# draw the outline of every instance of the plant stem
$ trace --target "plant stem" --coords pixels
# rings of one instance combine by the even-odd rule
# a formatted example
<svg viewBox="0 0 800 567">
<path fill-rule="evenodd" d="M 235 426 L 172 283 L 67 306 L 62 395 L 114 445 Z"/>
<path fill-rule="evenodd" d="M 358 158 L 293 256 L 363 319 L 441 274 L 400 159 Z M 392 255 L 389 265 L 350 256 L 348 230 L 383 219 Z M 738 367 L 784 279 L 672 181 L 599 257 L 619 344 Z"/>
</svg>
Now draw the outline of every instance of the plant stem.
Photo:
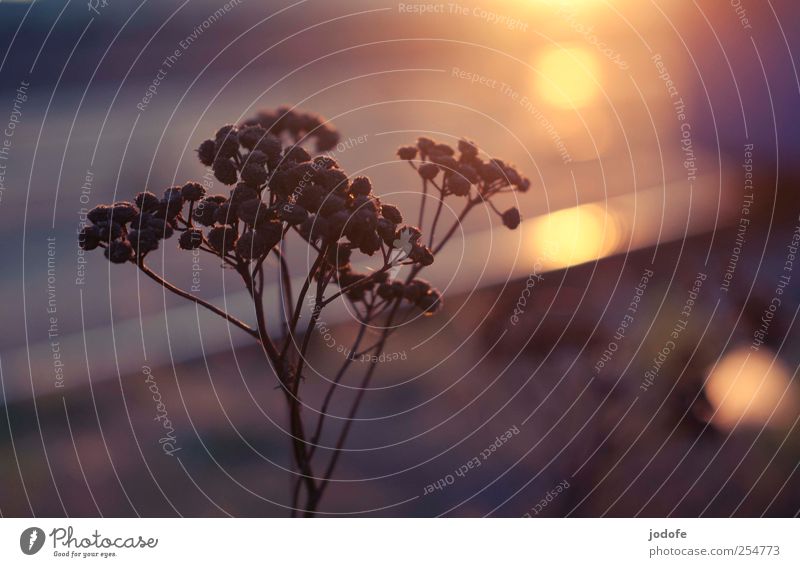
<svg viewBox="0 0 800 567">
<path fill-rule="evenodd" d="M 281 312 L 284 325 L 283 334 L 285 339 L 288 334 L 289 322 L 289 318 L 294 304 L 291 280 L 287 263 L 281 249 L 273 248 L 274 252 L 278 258 L 280 263 L 280 271 L 283 293 L 282 291 L 283 304 L 281 308 Z M 280 246 L 283 247 L 283 239 Z"/>
<path fill-rule="evenodd" d="M 353 353 L 359 346 L 364 337 L 367 326 L 366 321 L 368 321 L 370 316 L 369 308 L 362 322 L 361 322 L 357 336 L 344 363 L 331 383 L 327 392 L 320 410 L 320 414 L 315 431 L 311 439 L 311 447 L 309 451 L 309 459 L 313 456 L 322 433 L 323 424 L 327 414 L 327 409 L 335 391 L 342 379 L 345 373 L 354 359 Z"/>
<path fill-rule="evenodd" d="M 423 191 L 420 208 L 418 225 L 421 227 L 423 223 L 427 194 L 428 190 L 428 186 L 427 180 L 423 180 Z"/>
<path fill-rule="evenodd" d="M 321 307 L 325 307 L 333 301 L 353 288 L 366 284 L 380 274 L 385 272 L 392 267 L 392 263 L 386 263 L 378 270 L 340 289 L 341 290 L 329 298 L 325 299 L 321 304 Z"/>
<path fill-rule="evenodd" d="M 439 243 L 434 246 L 432 251 L 435 256 L 440 251 L 453 235 L 464 219 L 477 202 L 473 200 L 469 200 L 456 221 L 454 223 Z"/>
<path fill-rule="evenodd" d="M 320 251 L 317 258 L 311 268 L 301 289 L 294 311 L 289 328 L 289 336 L 281 353 L 281 358 L 285 357 L 288 351 L 289 347 L 293 342 L 294 336 L 301 312 L 304 300 L 312 280 L 320 266 L 323 260 L 327 247 L 323 247 Z"/>
<path fill-rule="evenodd" d="M 246 332 L 255 338 L 260 340 L 259 332 L 240 320 L 230 315 L 223 310 L 201 299 L 186 291 L 179 288 L 168 282 L 159 276 L 143 263 L 145 262 L 141 259 L 136 263 L 140 270 L 166 289 L 182 297 L 202 306 L 225 319 Z"/>
<path fill-rule="evenodd" d="M 430 230 L 429 241 L 429 246 L 432 247 L 433 245 L 434 237 L 436 229 L 442 210 L 445 196 L 443 192 L 441 192 L 437 208 L 432 225 Z"/>
</svg>

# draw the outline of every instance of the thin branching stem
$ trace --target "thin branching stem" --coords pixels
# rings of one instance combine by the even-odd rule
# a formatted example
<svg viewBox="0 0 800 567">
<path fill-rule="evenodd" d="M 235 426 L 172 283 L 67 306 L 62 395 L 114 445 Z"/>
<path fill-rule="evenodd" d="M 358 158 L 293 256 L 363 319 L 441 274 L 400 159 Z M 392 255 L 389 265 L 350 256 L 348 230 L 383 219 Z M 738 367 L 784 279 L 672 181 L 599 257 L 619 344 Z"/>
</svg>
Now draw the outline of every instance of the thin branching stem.
<svg viewBox="0 0 800 567">
<path fill-rule="evenodd" d="M 384 264 L 380 269 L 342 288 L 334 295 L 322 301 L 320 307 L 323 308 L 339 297 L 345 294 L 350 290 L 368 283 L 373 280 L 379 275 L 385 272 L 391 268 L 394 265 L 390 262 Z"/>
<path fill-rule="evenodd" d="M 168 290 L 203 307 L 220 316 L 232 324 L 238 327 L 260 341 L 259 332 L 237 318 L 232 316 L 223 310 L 204 300 L 188 292 L 177 287 L 165 280 L 153 271 L 145 264 L 145 263 L 142 258 L 136 264 L 142 272 Z"/>
<path fill-rule="evenodd" d="M 440 192 L 440 197 L 438 203 L 437 209 L 434 217 L 430 231 L 429 240 L 429 246 L 432 247 L 433 245 L 436 228 L 443 208 L 445 195 L 444 192 Z"/>
<path fill-rule="evenodd" d="M 458 218 L 449 229 L 440 242 L 435 245 L 432 250 L 434 256 L 443 248 L 453 235 L 458 228 L 462 223 L 464 219 L 474 206 L 477 204 L 475 200 L 468 200 L 464 208 Z"/>
<path fill-rule="evenodd" d="M 311 439 L 311 447 L 309 453 L 309 459 L 313 456 L 321 436 L 324 422 L 327 415 L 327 409 L 338 386 L 355 357 L 352 353 L 358 349 L 368 326 L 367 322 L 371 314 L 371 308 L 374 303 L 374 298 L 367 309 L 363 319 L 360 323 L 358 332 L 350 351 L 335 377 L 331 382 L 320 410 L 317 425 Z"/>
<path fill-rule="evenodd" d="M 294 305 L 292 284 L 289 269 L 282 250 L 274 247 L 273 251 L 279 260 L 280 265 L 279 267 L 281 283 L 281 297 L 283 301 L 281 308 L 281 314 L 283 321 L 283 328 L 282 333 L 285 341 L 289 331 L 289 318 Z M 283 247 L 283 239 L 280 246 Z"/>
<path fill-rule="evenodd" d="M 330 461 L 318 486 L 316 499 L 309 502 L 311 506 L 314 510 L 330 481 L 353 423 L 366 391 L 373 376 L 378 363 L 377 359 L 373 359 L 361 383 L 357 394 L 348 414 L 344 425 L 337 441 L 336 446 Z M 400 298 L 395 302 L 389 315 L 380 340 L 381 345 L 379 350 L 382 350 L 388 336 L 395 315 L 401 303 Z"/>
<path fill-rule="evenodd" d="M 324 259 L 326 248 L 322 248 L 319 252 L 318 256 L 308 274 L 302 287 L 297 301 L 294 310 L 289 327 L 289 336 L 285 344 L 281 353 L 281 359 L 285 358 L 289 348 L 294 342 L 294 337 L 296 329 L 300 316 L 305 298 L 311 282 L 316 274 Z"/>
</svg>

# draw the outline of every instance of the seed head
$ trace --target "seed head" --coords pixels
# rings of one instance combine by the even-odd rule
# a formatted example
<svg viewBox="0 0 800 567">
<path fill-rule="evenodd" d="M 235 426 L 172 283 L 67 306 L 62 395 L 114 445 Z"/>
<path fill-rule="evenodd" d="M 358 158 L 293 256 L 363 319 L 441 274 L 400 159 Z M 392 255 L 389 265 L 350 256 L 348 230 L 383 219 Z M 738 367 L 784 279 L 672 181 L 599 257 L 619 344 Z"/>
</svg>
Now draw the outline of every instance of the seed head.
<svg viewBox="0 0 800 567">
<path fill-rule="evenodd" d="M 505 173 L 501 166 L 494 161 L 480 165 L 478 172 L 481 178 L 487 183 L 491 183 L 499 179 L 504 178 Z"/>
<path fill-rule="evenodd" d="M 304 186 L 297 198 L 297 203 L 308 211 L 311 212 L 317 212 L 322 204 L 326 196 L 324 188 L 321 186 L 314 183 Z"/>
<path fill-rule="evenodd" d="M 267 155 L 263 152 L 259 150 L 254 150 L 247 154 L 245 159 L 246 165 L 251 163 L 260 165 L 264 165 L 268 163 L 269 159 Z"/>
<path fill-rule="evenodd" d="M 381 213 L 384 218 L 395 224 L 400 224 L 404 221 L 401 213 L 399 209 L 395 206 L 390 204 L 381 204 Z"/>
<path fill-rule="evenodd" d="M 372 191 L 372 186 L 371 181 L 366 176 L 360 176 L 353 179 L 350 185 L 350 193 L 357 196 L 368 196 Z"/>
<path fill-rule="evenodd" d="M 205 189 L 200 183 L 194 182 L 187 182 L 181 189 L 181 196 L 185 201 L 194 202 L 198 201 L 204 197 L 205 193 Z"/>
<path fill-rule="evenodd" d="M 234 225 L 238 220 L 236 209 L 229 201 L 218 206 L 215 212 L 214 217 L 215 222 L 225 225 Z"/>
<path fill-rule="evenodd" d="M 148 212 L 153 212 L 158 206 L 161 200 L 156 195 L 150 192 L 139 192 L 135 197 L 135 203 L 141 211 Z"/>
<path fill-rule="evenodd" d="M 126 201 L 114 203 L 110 217 L 113 221 L 124 225 L 132 221 L 138 215 L 139 211 L 134 204 Z"/>
<path fill-rule="evenodd" d="M 203 243 L 203 234 L 201 230 L 197 228 L 189 228 L 180 235 L 179 242 L 179 248 L 186 250 L 192 250 L 198 248 Z"/>
<path fill-rule="evenodd" d="M 363 253 L 369 256 L 371 256 L 380 249 L 382 239 L 374 230 L 364 234 L 361 238 L 359 249 Z"/>
<path fill-rule="evenodd" d="M 478 149 L 474 142 L 469 141 L 465 139 L 463 139 L 458 142 L 458 149 L 461 155 L 462 160 L 468 161 L 473 159 L 478 156 Z"/>
<path fill-rule="evenodd" d="M 319 171 L 318 180 L 325 188 L 329 193 L 334 191 L 342 193 L 346 193 L 349 188 L 347 175 L 341 169 L 327 169 L 320 172 Z"/>
<path fill-rule="evenodd" d="M 235 248 L 237 253 L 243 258 L 247 260 L 257 259 L 267 254 L 271 247 L 263 234 L 253 230 L 246 230 L 237 241 Z"/>
<path fill-rule="evenodd" d="M 311 157 L 307 150 L 305 150 L 302 146 L 296 145 L 286 149 L 284 153 L 284 159 L 289 161 L 293 161 L 299 163 L 310 161 Z"/>
<path fill-rule="evenodd" d="M 417 141 L 417 146 L 423 156 L 428 154 L 432 150 L 436 144 L 432 139 L 425 137 L 419 137 Z"/>
<path fill-rule="evenodd" d="M 268 249 L 270 249 L 277 245 L 282 239 L 284 232 L 282 224 L 278 222 L 269 222 L 259 226 L 256 230 L 259 235 L 264 238 L 265 243 Z"/>
<path fill-rule="evenodd" d="M 431 160 L 435 163 L 440 166 L 440 169 L 444 171 L 445 175 L 450 175 L 455 172 L 456 172 L 459 166 L 459 162 L 452 156 L 439 154 L 435 154 L 431 156 Z"/>
<path fill-rule="evenodd" d="M 433 163 L 428 162 L 423 164 L 419 166 L 418 172 L 421 177 L 426 180 L 432 180 L 438 175 L 439 171 L 439 167 Z"/>
<path fill-rule="evenodd" d="M 122 227 L 119 223 L 104 221 L 100 221 L 95 224 L 100 240 L 104 242 L 112 241 L 119 238 L 122 234 Z"/>
<path fill-rule="evenodd" d="M 169 193 L 169 196 L 162 199 L 157 209 L 154 214 L 159 217 L 167 219 L 172 219 L 177 216 L 181 212 L 183 205 L 183 200 L 180 195 L 180 189 L 178 188 L 176 193 Z"/>
<path fill-rule="evenodd" d="M 238 153 L 239 147 L 238 130 L 232 125 L 228 125 L 222 127 L 216 134 L 215 140 L 217 156 L 221 158 L 232 158 Z"/>
<path fill-rule="evenodd" d="M 236 233 L 232 228 L 225 226 L 219 226 L 211 229 L 208 234 L 207 239 L 212 248 L 221 254 L 228 253 L 234 249 L 236 242 Z"/>
<path fill-rule="evenodd" d="M 396 224 L 385 218 L 378 218 L 376 231 L 385 244 L 391 247 L 395 239 L 396 231 Z"/>
<path fill-rule="evenodd" d="M 133 249 L 138 255 L 143 256 L 152 251 L 157 249 L 159 238 L 155 232 L 155 231 L 149 228 L 144 228 L 140 230 L 132 230 L 128 233 L 127 238 Z"/>
<path fill-rule="evenodd" d="M 105 255 L 112 263 L 119 264 L 125 263 L 131 259 L 133 255 L 133 250 L 130 243 L 126 240 L 112 240 L 109 244 L 105 251 Z"/>
<path fill-rule="evenodd" d="M 438 290 L 432 289 L 420 298 L 415 304 L 427 315 L 432 315 L 442 309 L 443 302 L 441 294 Z"/>
<path fill-rule="evenodd" d="M 259 141 L 253 149 L 259 151 L 267 156 L 269 160 L 276 160 L 279 158 L 282 151 L 282 145 L 281 140 L 272 134 L 269 134 Z"/>
<path fill-rule="evenodd" d="M 97 227 L 92 225 L 86 226 L 79 233 L 78 243 L 80 248 L 86 251 L 92 250 L 98 247 L 101 240 Z"/>
<path fill-rule="evenodd" d="M 324 152 L 332 150 L 339 143 L 340 137 L 339 133 L 331 128 L 326 126 L 324 126 L 317 129 L 315 133 L 316 135 L 316 150 L 319 152 Z"/>
<path fill-rule="evenodd" d="M 413 146 L 404 146 L 397 149 L 397 154 L 400 159 L 409 161 L 415 159 L 418 151 L 417 147 Z"/>
<path fill-rule="evenodd" d="M 269 208 L 268 204 L 263 202 L 260 199 L 257 198 L 242 202 L 236 209 L 237 217 L 251 227 L 257 227 L 261 224 L 268 222 L 274 217 L 274 211 Z"/>
<path fill-rule="evenodd" d="M 456 196 L 464 196 L 469 195 L 471 185 L 468 179 L 459 173 L 456 173 L 449 176 L 447 179 L 446 189 Z"/>
<path fill-rule="evenodd" d="M 292 225 L 299 224 L 306 220 L 308 213 L 304 208 L 296 204 L 290 203 L 284 203 L 282 204 L 278 204 L 277 209 L 278 218 Z"/>
<path fill-rule="evenodd" d="M 304 238 L 312 242 L 316 242 L 325 238 L 329 235 L 330 229 L 328 221 L 324 218 L 318 215 L 314 216 L 309 216 L 302 224 L 299 229 Z"/>
<path fill-rule="evenodd" d="M 252 151 L 256 146 L 267 134 L 267 130 L 258 124 L 253 126 L 248 126 L 240 129 L 238 135 L 239 143 L 245 148 Z"/>
<path fill-rule="evenodd" d="M 231 159 L 219 157 L 214 163 L 213 168 L 214 174 L 217 179 L 224 184 L 229 185 L 234 185 L 237 181 L 237 171 L 235 163 Z"/>
<path fill-rule="evenodd" d="M 517 186 L 522 183 L 522 179 L 517 170 L 511 167 L 505 167 L 504 170 L 504 177 L 507 182 L 511 185 Z"/>
<path fill-rule="evenodd" d="M 329 248 L 326 257 L 329 264 L 340 268 L 348 265 L 351 257 L 351 249 L 345 245 L 337 244 Z"/>
<path fill-rule="evenodd" d="M 87 215 L 87 219 L 93 223 L 104 222 L 108 222 L 110 218 L 111 212 L 111 207 L 104 205 L 98 205 L 89 211 Z"/>
<path fill-rule="evenodd" d="M 229 201 L 234 207 L 244 202 L 259 198 L 259 193 L 252 187 L 248 184 L 244 183 L 238 183 L 231 191 Z"/>
<path fill-rule="evenodd" d="M 220 204 L 212 197 L 206 197 L 198 203 L 197 207 L 194 210 L 192 215 L 194 220 L 205 226 L 210 226 L 214 224 L 215 220 L 215 214 Z M 216 196 L 222 198 L 224 203 L 225 198 L 222 196 Z"/>
<path fill-rule="evenodd" d="M 416 303 L 431 290 L 431 286 L 429 282 L 421 279 L 414 279 L 405 286 L 403 296 L 412 303 Z"/>
<path fill-rule="evenodd" d="M 453 156 L 455 153 L 454 149 L 450 146 L 446 144 L 442 143 L 436 143 L 429 151 L 429 153 L 441 155 L 446 156 Z"/>
<path fill-rule="evenodd" d="M 344 198 L 336 194 L 331 194 L 326 196 L 320 206 L 319 213 L 324 216 L 328 217 L 339 212 L 344 210 L 346 202 Z"/>
<path fill-rule="evenodd" d="M 197 150 L 199 160 L 203 165 L 210 166 L 213 164 L 216 157 L 216 145 L 214 140 L 208 139 L 201 143 L 201 144 Z"/>
<path fill-rule="evenodd" d="M 422 265 L 423 266 L 428 266 L 434 263 L 434 257 L 432 251 L 426 246 L 418 244 L 415 244 L 409 254 L 409 258 L 413 261 Z"/>
<path fill-rule="evenodd" d="M 521 216 L 519 210 L 515 207 L 513 207 L 502 213 L 502 221 L 504 225 L 510 229 L 516 229 L 519 225 L 521 221 Z"/>
<path fill-rule="evenodd" d="M 327 169 L 338 168 L 339 166 L 335 159 L 328 156 L 318 156 L 313 159 L 313 163 L 321 169 Z"/>
<path fill-rule="evenodd" d="M 465 178 L 472 184 L 477 184 L 480 180 L 478 173 L 474 167 L 470 165 L 466 164 L 460 164 L 457 170 L 459 174 Z"/>
<path fill-rule="evenodd" d="M 152 230 L 159 239 L 168 239 L 174 234 L 174 230 L 171 224 L 167 221 L 158 218 L 154 218 L 148 221 L 147 228 Z"/>
</svg>

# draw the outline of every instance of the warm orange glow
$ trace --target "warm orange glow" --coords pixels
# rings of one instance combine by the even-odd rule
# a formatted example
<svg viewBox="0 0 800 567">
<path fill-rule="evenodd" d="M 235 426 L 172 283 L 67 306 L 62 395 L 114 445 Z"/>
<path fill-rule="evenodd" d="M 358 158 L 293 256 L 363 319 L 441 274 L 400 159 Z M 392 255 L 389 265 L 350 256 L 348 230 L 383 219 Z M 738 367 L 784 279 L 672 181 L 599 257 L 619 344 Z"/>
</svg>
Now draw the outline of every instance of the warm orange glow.
<svg viewBox="0 0 800 567">
<path fill-rule="evenodd" d="M 750 425 L 762 425 L 768 421 L 771 426 L 785 426 L 791 424 L 797 413 L 797 391 L 791 383 L 791 371 L 774 355 L 762 347 L 758 352 L 746 347 L 726 354 L 708 378 L 706 389 L 709 400 L 716 410 L 713 422 L 724 427 L 731 428 L 741 419 L 741 424 Z"/>
<path fill-rule="evenodd" d="M 602 206 L 595 204 L 590 204 L 562 210 L 531 220 L 525 228 L 530 233 L 525 237 L 532 245 L 532 256 L 548 269 L 556 269 L 583 263 L 607 256 L 616 250 L 620 242 L 621 230 L 615 216 Z"/>
<path fill-rule="evenodd" d="M 554 123 L 566 146 L 573 161 L 599 160 L 610 148 L 615 134 L 615 126 L 606 112 L 599 108 L 594 108 L 582 113 L 562 113 L 555 119 Z"/>
<path fill-rule="evenodd" d="M 594 54 L 585 48 L 576 46 L 565 45 L 546 48 L 543 52 L 538 55 L 534 64 L 535 69 L 534 78 L 536 90 L 544 101 L 561 108 L 578 108 L 587 105 L 597 98 L 600 93 L 599 81 L 600 77 L 600 67 Z"/>
</svg>

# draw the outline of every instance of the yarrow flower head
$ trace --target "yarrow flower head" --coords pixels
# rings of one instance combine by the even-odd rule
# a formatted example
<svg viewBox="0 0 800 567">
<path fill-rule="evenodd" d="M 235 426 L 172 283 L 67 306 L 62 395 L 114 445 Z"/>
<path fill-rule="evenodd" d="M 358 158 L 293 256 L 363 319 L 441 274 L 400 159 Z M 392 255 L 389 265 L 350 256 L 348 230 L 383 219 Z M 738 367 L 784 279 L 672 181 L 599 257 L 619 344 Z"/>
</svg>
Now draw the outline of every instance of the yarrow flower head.
<svg viewBox="0 0 800 567">
<path fill-rule="evenodd" d="M 440 191 L 442 200 L 447 196 L 463 197 L 475 203 L 481 202 L 489 204 L 493 212 L 499 216 L 504 226 L 510 229 L 516 229 L 522 221 L 519 211 L 515 206 L 501 213 L 490 201 L 499 194 L 519 192 L 524 193 L 530 189 L 530 180 L 522 175 L 516 168 L 499 159 L 481 159 L 479 147 L 473 142 L 465 139 L 459 141 L 456 149 L 447 144 L 438 142 L 428 137 L 420 137 L 415 146 L 402 146 L 397 151 L 399 158 L 410 162 L 424 181 L 430 183 Z M 412 163 L 418 155 L 420 159 L 416 166 Z"/>
<path fill-rule="evenodd" d="M 389 334 L 408 313 L 395 316 L 400 309 L 430 317 L 443 309 L 442 293 L 419 274 L 434 262 L 472 207 L 486 203 L 508 229 L 518 228 L 522 219 L 517 207 L 496 207 L 492 201 L 502 194 L 528 191 L 531 183 L 506 161 L 485 157 L 473 141 L 460 140 L 455 147 L 424 136 L 397 151 L 397 156 L 411 167 L 422 186 L 418 219 L 403 213 L 397 205 L 383 201 L 379 187 L 367 175 L 350 176 L 330 154 L 314 155 L 337 147 L 340 137 L 336 130 L 325 118 L 290 107 L 281 107 L 240 123 L 224 124 L 197 145 L 197 158 L 207 170 L 202 183 L 192 181 L 137 193 L 132 200 L 98 205 L 87 213 L 87 222 L 77 237 L 82 250 L 102 249 L 106 259 L 115 264 L 131 263 L 164 288 L 215 313 L 259 342 L 280 385 L 287 391 L 292 433 L 301 444 L 318 441 L 325 412 L 321 411 L 314 439 L 305 439 L 298 392 L 309 368 L 306 358 L 320 312 L 334 300 L 349 302 L 348 311 L 357 318 L 362 330 L 380 335 L 379 341 L 361 351 L 372 358 L 365 380 L 369 379 Z M 161 248 L 160 260 L 169 262 L 166 240 L 177 240 L 170 248 L 211 255 L 218 265 L 239 275 L 255 308 L 249 318 L 241 319 L 197 295 L 171 284 L 148 266 L 148 255 Z M 314 512 L 331 473 L 334 456 L 321 482 L 298 482 L 292 508 L 299 510 L 299 498 L 305 494 L 307 512 Z M 303 286 L 297 294 L 289 272 L 297 266 L 298 240 L 310 260 Z M 445 198 L 464 200 L 464 209 L 448 229 L 442 214 Z M 276 310 L 264 308 L 268 278 L 276 283 L 281 322 L 268 320 Z M 295 452 L 293 465 L 311 479 L 311 452 Z M 437 190 L 439 199 L 432 214 L 425 218 L 426 198 L 435 199 Z M 350 350 L 357 352 L 362 332 Z M 349 353 L 339 378 L 352 360 Z M 340 434 L 338 454 L 347 430 Z M 350 412 L 357 411 L 359 396 Z M 339 377 L 330 385 L 337 388 Z M 302 310 L 307 303 L 310 315 Z"/>
<path fill-rule="evenodd" d="M 178 233 L 178 248 L 185 250 L 201 249 L 217 255 L 236 267 L 262 261 L 293 230 L 318 251 L 327 251 L 317 277 L 324 277 L 347 289 L 346 298 L 359 303 L 376 296 L 378 286 L 387 283 L 386 273 L 362 274 L 352 268 L 351 258 L 354 251 L 371 258 L 380 252 L 387 266 L 397 264 L 427 266 L 435 262 L 432 250 L 420 242 L 420 230 L 403 224 L 403 215 L 396 206 L 383 203 L 375 193 L 372 181 L 366 176 L 349 177 L 331 156 L 312 156 L 302 144 L 311 140 L 319 153 L 333 149 L 339 141 L 339 133 L 321 116 L 282 106 L 274 111 L 266 111 L 240 124 L 225 124 L 197 147 L 198 160 L 212 170 L 217 181 L 229 187 L 228 193 L 208 195 L 205 185 L 192 181 L 165 189 L 161 197 L 150 191 L 139 192 L 133 201 L 98 206 L 87 215 L 91 225 L 84 228 L 79 235 L 79 246 L 88 251 L 102 246 L 108 259 L 115 263 L 140 262 L 163 241 Z M 424 151 L 411 145 L 398 152 L 402 158 L 412 160 L 419 154 L 449 153 L 442 145 L 433 144 Z M 428 162 L 428 175 L 435 178 L 441 167 Z M 413 303 L 426 311 L 433 311 L 432 305 L 421 303 L 415 295 Z"/>
</svg>

